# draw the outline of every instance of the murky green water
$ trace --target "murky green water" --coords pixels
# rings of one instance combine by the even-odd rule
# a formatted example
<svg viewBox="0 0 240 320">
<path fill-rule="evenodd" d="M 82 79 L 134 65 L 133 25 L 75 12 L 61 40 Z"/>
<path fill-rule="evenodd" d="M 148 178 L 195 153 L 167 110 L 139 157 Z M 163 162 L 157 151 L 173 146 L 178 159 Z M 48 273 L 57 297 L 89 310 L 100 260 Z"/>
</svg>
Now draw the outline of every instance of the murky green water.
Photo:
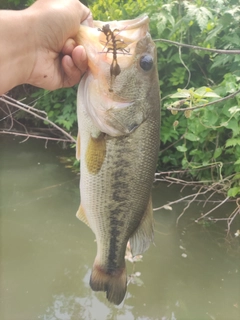
<svg viewBox="0 0 240 320">
<path fill-rule="evenodd" d="M 175 206 L 172 211 L 161 210 L 155 213 L 156 226 L 155 243 L 144 255 L 143 261 L 136 264 L 135 272 L 142 273 L 130 283 L 124 304 L 116 307 L 107 303 L 104 294 L 92 292 L 88 284 L 92 265 L 96 251 L 94 236 L 89 229 L 74 217 L 79 204 L 78 178 L 57 161 L 56 155 L 60 152 L 51 148 L 45 149 L 43 142 L 30 141 L 21 145 L 11 139 L 0 141 L 0 272 L 0 320 L 7 320 L 86 320 L 103 320 L 107 319 L 128 320 L 175 320 L 208 320 L 240 320 L 240 267 L 239 248 L 240 242 L 236 242 L 235 247 L 227 246 L 223 239 L 224 233 L 221 226 L 207 229 L 195 224 L 193 220 L 203 209 L 199 206 L 191 206 L 181 222 L 181 227 L 175 228 L 175 220 L 183 205 Z M 182 196 L 179 188 L 173 187 L 168 188 L 166 184 L 161 184 L 153 188 L 153 198 L 155 207 Z M 128 273 L 132 273 L 132 264 L 128 262 Z M 226 206 L 223 210 L 232 210 Z"/>
</svg>

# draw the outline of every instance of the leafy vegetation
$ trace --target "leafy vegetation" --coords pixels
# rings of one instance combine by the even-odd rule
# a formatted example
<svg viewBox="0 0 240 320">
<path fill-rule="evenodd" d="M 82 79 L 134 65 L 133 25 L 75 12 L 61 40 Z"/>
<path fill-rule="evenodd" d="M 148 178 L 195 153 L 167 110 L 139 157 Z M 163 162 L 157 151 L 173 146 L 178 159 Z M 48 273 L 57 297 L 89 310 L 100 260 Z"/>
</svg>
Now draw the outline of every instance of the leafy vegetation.
<svg viewBox="0 0 240 320">
<path fill-rule="evenodd" d="M 240 95 L 236 95 L 231 99 L 226 100 L 200 108 L 188 110 L 190 108 L 218 100 L 240 90 L 240 54 L 222 54 L 215 52 L 189 48 L 162 41 L 166 39 L 172 41 L 206 48 L 232 50 L 240 47 L 240 8 L 237 0 L 206 0 L 186 1 L 155 0 L 151 1 L 141 0 L 98 0 L 89 2 L 94 19 L 103 21 L 129 19 L 145 12 L 149 14 L 151 35 L 155 39 L 158 52 L 159 84 L 161 89 L 162 103 L 161 148 L 159 155 L 158 171 L 183 169 L 184 178 L 212 182 L 224 180 L 225 191 L 231 198 L 240 194 L 240 152 L 239 105 Z M 50 93 L 43 90 L 38 90 L 30 95 L 32 100 L 38 99 L 37 107 L 47 112 L 50 119 L 75 134 L 77 128 L 75 103 L 76 95 L 76 88 L 55 91 Z M 30 3 L 22 0 L 12 0 L 7 3 L 18 6 L 23 3 Z"/>
<path fill-rule="evenodd" d="M 68 131 L 73 131 L 76 137 L 77 133 L 77 129 L 76 122 L 77 124 L 76 105 L 76 87 L 71 88 L 64 88 L 60 90 L 56 90 L 51 93 L 47 90 L 40 89 L 31 94 L 31 98 L 34 98 L 37 102 L 37 108 L 47 112 L 49 120 L 61 126 Z"/>
</svg>

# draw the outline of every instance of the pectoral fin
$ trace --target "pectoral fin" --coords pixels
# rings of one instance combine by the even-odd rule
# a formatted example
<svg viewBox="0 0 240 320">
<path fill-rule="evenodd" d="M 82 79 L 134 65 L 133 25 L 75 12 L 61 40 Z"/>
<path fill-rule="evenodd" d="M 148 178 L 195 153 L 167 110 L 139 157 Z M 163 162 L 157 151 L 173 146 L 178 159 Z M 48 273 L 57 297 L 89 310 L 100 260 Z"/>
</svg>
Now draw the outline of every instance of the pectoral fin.
<svg viewBox="0 0 240 320">
<path fill-rule="evenodd" d="M 86 154 L 86 158 L 85 158 L 88 171 L 92 174 L 97 174 L 100 170 L 104 161 L 106 154 L 106 143 L 105 134 L 101 133 L 97 138 L 95 138 L 91 136 L 89 140 L 87 149 Z"/>
<path fill-rule="evenodd" d="M 140 225 L 137 230 L 134 234 L 130 239 L 130 246 L 132 253 L 133 257 L 134 256 L 141 254 L 147 250 L 149 248 L 150 244 L 153 240 L 154 235 L 153 226 L 153 215 L 152 202 L 151 195 L 144 215 L 140 224 Z"/>
<path fill-rule="evenodd" d="M 78 131 L 76 146 L 76 159 L 79 160 L 80 160 L 80 135 Z"/>
</svg>

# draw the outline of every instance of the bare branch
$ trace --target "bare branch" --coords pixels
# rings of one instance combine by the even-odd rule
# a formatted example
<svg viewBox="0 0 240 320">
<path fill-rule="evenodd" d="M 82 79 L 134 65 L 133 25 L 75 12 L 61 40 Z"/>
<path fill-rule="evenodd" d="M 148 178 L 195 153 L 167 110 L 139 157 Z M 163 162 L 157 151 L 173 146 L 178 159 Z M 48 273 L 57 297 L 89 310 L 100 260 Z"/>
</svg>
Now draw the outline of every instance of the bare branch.
<svg viewBox="0 0 240 320">
<path fill-rule="evenodd" d="M 167 107 L 168 110 L 180 111 L 193 110 L 209 106 L 209 105 L 213 105 L 217 103 L 225 101 L 234 97 L 238 94 L 240 93 L 240 90 L 237 90 L 237 91 L 223 98 L 216 100 L 213 101 L 205 104 L 198 105 L 194 107 L 184 108 L 179 108 Z"/>
<path fill-rule="evenodd" d="M 156 173 L 155 176 L 155 181 L 160 181 L 167 182 L 170 186 L 173 184 L 178 184 L 183 185 L 183 188 L 187 187 L 191 187 L 197 189 L 196 192 L 189 194 L 188 195 L 173 201 L 166 203 L 159 207 L 152 209 L 156 211 L 163 209 L 167 209 L 167 207 L 171 207 L 176 204 L 181 203 L 187 202 L 182 211 L 176 220 L 176 224 L 178 224 L 179 220 L 185 213 L 188 208 L 195 202 L 203 204 L 203 208 L 208 203 L 214 204 L 212 208 L 195 220 L 198 224 L 201 220 L 205 220 L 215 222 L 222 221 L 226 221 L 227 227 L 227 233 L 229 234 L 231 225 L 234 220 L 240 213 L 240 198 L 235 199 L 230 197 L 226 196 L 227 185 L 231 183 L 230 179 L 231 180 L 235 174 L 226 177 L 218 181 L 205 181 L 205 185 L 203 181 L 185 181 L 169 175 L 174 174 L 181 174 L 186 172 L 188 170 L 180 170 L 176 171 L 172 171 Z M 209 217 L 209 215 L 228 202 L 236 202 L 236 207 L 233 212 L 224 218 L 218 217 Z M 221 194 L 223 197 L 219 200 L 213 199 L 215 200 L 210 199 L 217 194 Z"/>
<path fill-rule="evenodd" d="M 233 221 L 240 212 L 239 208 L 239 204 L 237 207 L 228 218 L 228 228 L 227 232 L 229 235 L 231 225 Z"/>
<path fill-rule="evenodd" d="M 177 200 L 175 200 L 173 201 L 168 203 L 167 205 L 170 206 L 177 203 L 182 202 L 187 199 L 192 198 L 196 198 L 195 195 L 196 197 L 196 193 L 193 194 L 189 195 L 188 195 L 184 197 Z M 157 211 L 164 208 L 166 206 L 164 205 L 153 209 L 153 211 Z M 208 190 L 206 190 L 202 192 L 198 192 L 197 195 L 203 195 L 207 193 L 208 192 L 210 191 Z M 192 199 L 189 200 L 192 201 Z"/>
<path fill-rule="evenodd" d="M 31 107 L 16 100 L 5 95 L 1 95 L 3 96 L 0 96 L 0 101 L 2 101 L 7 104 L 11 105 L 32 115 L 37 118 L 47 122 L 52 126 L 58 130 L 65 136 L 69 139 L 68 140 L 61 139 L 67 142 L 77 143 L 76 142 L 76 140 L 68 133 L 60 127 L 51 121 L 47 118 L 47 114 L 44 111 L 38 110 L 33 107 Z M 59 139 L 53 138 L 52 139 L 48 137 L 47 139 L 45 136 L 45 139 L 52 140 L 56 140 L 60 141 Z M 3 130 L 0 132 L 5 133 L 9 133 Z M 43 116 L 39 115 L 38 113 L 41 113 L 45 115 Z M 39 139 L 39 136 L 35 136 L 33 137 L 38 137 Z M 15 134 L 17 133 L 13 133 L 11 134 Z M 25 134 L 20 134 L 23 135 Z"/>
<path fill-rule="evenodd" d="M 176 221 L 176 224 L 177 226 L 180 219 L 184 214 L 187 209 L 188 209 L 192 202 L 194 202 L 194 200 L 201 194 L 202 186 L 199 190 L 189 202 L 188 200 L 188 203 L 186 207 L 184 208 L 182 212 L 178 217 Z"/>
<path fill-rule="evenodd" d="M 34 107 L 32 107 L 21 102 L 15 99 L 10 97 L 7 95 L 3 94 L 2 96 L 5 100 L 5 103 L 8 103 L 8 99 L 9 100 L 14 103 L 27 109 L 28 110 L 33 110 L 35 112 L 41 113 L 47 117 L 47 113 L 45 111 L 37 109 Z M 1 97 L 0 95 L 0 98 L 2 101 Z"/>
<path fill-rule="evenodd" d="M 152 41 L 157 42 L 163 42 L 175 45 L 180 47 L 184 47 L 196 50 L 201 50 L 215 53 L 226 54 L 240 54 L 240 50 L 227 50 L 217 49 L 213 49 L 197 46 L 186 44 L 181 43 L 165 39 L 161 39 L 155 39 Z"/>
<path fill-rule="evenodd" d="M 47 140 L 58 141 L 65 142 L 69 142 L 73 143 L 73 140 L 63 139 L 59 138 L 55 138 L 43 136 L 35 135 L 27 133 L 21 133 L 16 131 L 12 132 L 14 131 L 8 131 L 0 130 L 0 134 L 7 134 L 19 136 L 24 136 L 28 138 L 26 139 L 31 138 L 33 138 Z"/>
<path fill-rule="evenodd" d="M 200 222 L 198 221 L 204 218 L 210 214 L 212 212 L 221 206 L 226 202 L 228 201 L 229 197 L 226 197 L 220 204 L 216 206 L 212 209 L 210 210 L 206 213 L 197 219 L 196 218 L 196 222 Z"/>
</svg>

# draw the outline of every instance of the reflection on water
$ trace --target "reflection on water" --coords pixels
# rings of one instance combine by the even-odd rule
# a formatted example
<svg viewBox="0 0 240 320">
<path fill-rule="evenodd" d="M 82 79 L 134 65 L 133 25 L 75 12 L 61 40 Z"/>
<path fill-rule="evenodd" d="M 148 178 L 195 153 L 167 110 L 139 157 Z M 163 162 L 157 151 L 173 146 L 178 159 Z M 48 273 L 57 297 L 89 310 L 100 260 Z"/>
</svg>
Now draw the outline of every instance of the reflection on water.
<svg viewBox="0 0 240 320">
<path fill-rule="evenodd" d="M 161 210 L 155 213 L 156 226 L 155 243 L 143 256 L 143 261 L 135 264 L 127 263 L 128 273 L 137 273 L 137 277 L 132 278 L 124 303 L 117 307 L 109 304 L 102 293 L 93 293 L 89 286 L 89 278 L 96 251 L 94 236 L 89 229 L 75 218 L 79 202 L 78 178 L 57 161 L 56 156 L 60 150 L 44 149 L 44 143 L 35 141 L 20 144 L 10 139 L 1 142 L 0 161 L 0 241 L 0 320 L 82 320 L 103 320 L 107 319 L 126 320 L 240 320 L 240 278 L 239 239 L 235 239 L 235 246 L 226 246 L 223 229 L 215 225 L 210 228 L 204 228 L 192 222 L 202 209 L 198 206 L 192 206 L 181 221 L 181 227 L 175 228 L 176 216 L 181 212 L 183 205 L 174 206 L 172 211 Z M 153 188 L 153 198 L 155 207 L 182 196 L 179 189 L 161 184 Z M 227 205 L 224 210 L 228 210 Z"/>
</svg>

